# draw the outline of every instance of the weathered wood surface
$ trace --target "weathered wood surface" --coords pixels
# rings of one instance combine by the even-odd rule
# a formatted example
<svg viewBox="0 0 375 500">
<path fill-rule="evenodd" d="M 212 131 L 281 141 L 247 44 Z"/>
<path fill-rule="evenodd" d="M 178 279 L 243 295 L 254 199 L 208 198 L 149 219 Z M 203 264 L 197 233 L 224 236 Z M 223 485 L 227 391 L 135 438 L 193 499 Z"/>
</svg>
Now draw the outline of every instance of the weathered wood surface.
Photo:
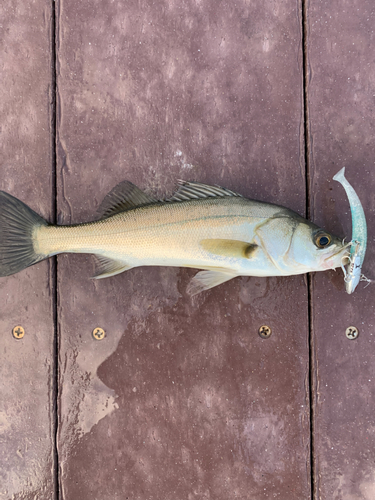
<svg viewBox="0 0 375 500">
<path fill-rule="evenodd" d="M 58 479 L 61 499 L 256 499 L 371 500 L 375 497 L 373 387 L 374 286 L 360 285 L 352 297 L 345 293 L 341 271 L 313 275 L 310 299 L 312 363 L 309 367 L 308 295 L 303 277 L 273 279 L 239 278 L 192 299 L 186 295 L 186 286 L 195 271 L 169 268 L 136 269 L 98 283 L 89 279 L 94 270 L 91 256 L 60 256 L 57 261 L 58 303 L 55 311 L 53 288 L 55 270 L 50 260 L 0 282 L 1 381 L 0 390 L 0 499 L 54 499 Z M 57 213 L 60 224 L 91 220 L 102 199 L 115 184 L 127 178 L 159 197 L 171 194 L 178 178 L 221 184 L 245 195 L 287 206 L 305 215 L 305 173 L 301 5 L 290 1 L 261 3 L 203 1 L 77 2 L 57 1 Z M 374 258 L 373 143 L 374 129 L 374 11 L 371 0 L 324 3 L 312 0 L 307 5 L 306 54 L 308 58 L 309 178 L 311 219 L 335 233 L 351 238 L 350 211 L 343 188 L 331 178 L 342 166 L 361 197 L 368 218 L 369 242 L 363 273 L 375 279 Z M 53 173 L 51 3 L 39 0 L 30 5 L 5 0 L 0 7 L 2 37 L 0 43 L 1 188 L 15 195 L 49 220 L 53 217 Z M 312 369 L 313 463 L 310 469 L 309 368 Z M 59 366 L 58 395 L 54 390 L 54 327 L 58 328 Z M 262 340 L 256 332 L 263 323 L 274 330 L 270 339 Z M 344 330 L 353 324 L 361 330 L 357 340 L 347 340 Z M 17 341 L 10 334 L 16 323 L 25 327 L 25 338 Z M 95 341 L 90 333 L 98 325 L 106 330 L 105 340 Z M 55 397 L 58 401 L 58 437 L 54 443 Z M 54 463 L 54 445 L 58 446 L 59 478 Z"/>
<path fill-rule="evenodd" d="M 16 275 L 0 279 L 0 380 L 0 498 L 6 500 L 13 498 L 50 500 L 54 498 L 54 465 L 53 362 L 53 340 L 54 336 L 52 283 L 51 278 L 53 262 L 43 262 Z M 32 3 L 3 0 L 0 5 L 0 114 L 1 118 L 0 131 L 1 144 L 0 153 L 0 188 L 21 199 L 46 218 L 51 219 L 52 208 L 51 103 L 51 3 L 44 0 L 38 0 Z M 25 336 L 21 341 L 12 337 L 12 330 L 18 324 L 25 328 Z"/>
<path fill-rule="evenodd" d="M 375 57 L 374 40 L 375 10 L 372 0 L 356 0 L 344 4 L 336 0 L 328 3 L 311 0 L 308 9 L 308 53 L 310 72 L 310 80 L 308 89 L 311 132 L 311 171 L 312 215 L 316 222 L 351 239 L 351 219 L 349 206 L 343 188 L 331 178 L 338 170 L 345 166 L 347 178 L 357 190 L 367 216 L 369 240 L 363 271 L 369 278 L 375 278 L 375 252 L 374 248 L 375 218 L 374 142 L 375 130 L 375 77 L 373 61 Z M 375 367 L 374 360 L 375 338 L 375 286 L 360 284 L 354 294 L 349 296 L 345 292 L 341 272 L 316 274 L 313 285 L 312 306 L 313 341 L 315 362 L 314 371 L 315 390 L 314 411 L 315 499 L 372 500 L 375 496 L 374 462 L 375 458 Z M 348 326 L 357 326 L 360 333 L 356 340 L 348 340 L 344 334 Z"/>
<path fill-rule="evenodd" d="M 191 300 L 185 288 L 194 271 L 164 268 L 135 269 L 104 281 L 90 281 L 94 266 L 91 256 L 58 257 L 59 323 L 60 336 L 59 433 L 58 441 L 62 498 L 193 499 L 306 498 L 310 495 L 307 290 L 302 277 L 279 279 L 240 278 Z M 127 178 L 148 191 L 162 196 L 171 193 L 178 178 L 218 183 L 252 197 L 286 205 L 304 214 L 305 202 L 304 185 L 301 19 L 295 2 L 256 4 L 208 1 L 98 3 L 59 1 L 58 92 L 58 217 L 64 223 L 86 221 L 92 218 L 102 198 L 117 183 Z M 272 326 L 274 336 L 263 341 L 256 332 L 263 323 Z M 108 334 L 103 341 L 94 341 L 90 333 L 98 325 Z"/>
</svg>

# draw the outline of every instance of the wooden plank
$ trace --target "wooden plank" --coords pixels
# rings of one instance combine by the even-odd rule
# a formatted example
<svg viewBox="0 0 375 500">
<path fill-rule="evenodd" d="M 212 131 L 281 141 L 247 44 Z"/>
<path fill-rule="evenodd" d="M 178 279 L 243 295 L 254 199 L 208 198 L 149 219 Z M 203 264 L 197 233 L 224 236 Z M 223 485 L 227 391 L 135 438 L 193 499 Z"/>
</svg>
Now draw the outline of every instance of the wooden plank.
<svg viewBox="0 0 375 500">
<path fill-rule="evenodd" d="M 342 167 L 346 166 L 346 176 L 358 193 L 367 216 L 369 239 L 363 272 L 370 277 L 375 278 L 374 258 L 375 210 L 374 194 L 375 189 L 373 143 L 375 128 L 374 98 L 375 94 L 373 64 L 375 55 L 373 30 L 375 19 L 373 4 L 370 0 L 357 0 L 344 4 L 336 0 L 323 4 L 314 0 L 309 3 L 308 17 L 309 31 L 308 43 L 311 78 L 309 89 L 309 107 L 312 141 L 311 159 L 312 165 L 312 207 L 314 220 L 340 236 L 351 238 L 351 218 L 347 198 L 341 186 L 332 180 L 332 176 Z M 315 275 L 313 293 L 314 346 L 316 370 L 315 375 L 315 486 L 317 499 L 370 500 L 375 496 L 375 481 L 373 465 L 375 458 L 375 442 L 374 391 L 375 369 L 373 358 L 375 327 L 374 319 L 375 287 L 360 284 L 352 296 L 345 293 L 342 272 Z M 356 340 L 348 340 L 344 332 L 348 326 L 357 326 L 360 333 Z"/>
<path fill-rule="evenodd" d="M 1 336 L 0 367 L 0 498 L 45 499 L 54 499 L 54 423 L 53 406 L 54 326 L 53 319 L 52 262 L 43 262 L 16 275 L 0 279 L 0 332 Z M 1 28 L 0 49 L 0 110 L 1 132 L 0 188 L 21 199 L 47 219 L 51 218 L 52 208 L 51 105 L 51 1 L 37 0 L 31 3 L 2 0 L 0 7 Z M 24 326 L 25 334 L 21 341 L 12 337 L 12 329 L 17 325 Z"/>
<path fill-rule="evenodd" d="M 239 278 L 192 300 L 186 295 L 186 286 L 195 271 L 169 268 L 133 269 L 125 274 L 97 282 L 88 280 L 93 273 L 92 257 L 73 255 L 58 257 L 59 309 L 61 352 L 59 455 L 61 462 L 61 490 L 63 499 L 120 498 L 206 499 L 253 498 L 259 500 L 276 497 L 298 500 L 310 496 L 307 296 L 303 276 L 278 279 Z M 158 195 L 170 194 L 178 178 L 220 184 L 252 197 L 286 205 L 304 214 L 304 180 L 302 85 L 300 14 L 294 2 L 256 4 L 207 1 L 98 3 L 65 1 L 59 2 L 59 145 L 58 206 L 60 222 L 70 223 L 90 220 L 107 191 L 125 178 Z M 263 324 L 272 326 L 272 338 L 261 340 L 257 329 Z M 106 330 L 105 340 L 95 341 L 90 334 L 97 325 Z"/>
</svg>

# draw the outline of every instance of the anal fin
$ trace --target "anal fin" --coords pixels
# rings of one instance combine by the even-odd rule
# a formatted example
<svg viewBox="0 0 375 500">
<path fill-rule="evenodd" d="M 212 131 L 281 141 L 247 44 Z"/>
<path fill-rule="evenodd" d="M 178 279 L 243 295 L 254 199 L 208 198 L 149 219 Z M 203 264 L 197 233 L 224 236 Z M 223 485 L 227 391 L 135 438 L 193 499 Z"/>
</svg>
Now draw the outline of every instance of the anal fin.
<svg viewBox="0 0 375 500">
<path fill-rule="evenodd" d="M 187 291 L 189 295 L 193 296 L 201 292 L 209 289 L 219 285 L 237 276 L 237 275 L 230 271 L 224 270 L 226 269 L 220 269 L 208 270 L 204 270 L 199 272 L 194 276 L 190 282 L 187 287 Z"/>
<path fill-rule="evenodd" d="M 97 272 L 93 278 L 96 279 L 101 279 L 113 276 L 121 273 L 128 270 L 132 267 L 122 261 L 117 260 L 106 257 L 99 255 L 95 255 L 97 261 Z"/>
</svg>

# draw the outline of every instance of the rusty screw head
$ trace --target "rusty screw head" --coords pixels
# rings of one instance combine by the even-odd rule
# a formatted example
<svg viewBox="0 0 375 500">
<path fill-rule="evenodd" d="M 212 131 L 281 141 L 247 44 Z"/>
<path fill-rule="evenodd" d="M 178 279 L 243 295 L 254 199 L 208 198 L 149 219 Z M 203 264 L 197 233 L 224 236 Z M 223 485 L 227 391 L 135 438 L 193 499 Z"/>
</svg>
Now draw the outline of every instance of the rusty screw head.
<svg viewBox="0 0 375 500">
<path fill-rule="evenodd" d="M 105 335 L 105 331 L 102 328 L 98 327 L 93 330 L 92 334 L 95 340 L 100 340 L 104 339 Z"/>
<path fill-rule="evenodd" d="M 25 332 L 23 327 L 18 325 L 13 328 L 12 333 L 14 337 L 14 338 L 18 339 L 22 339 L 24 336 Z"/>
<path fill-rule="evenodd" d="M 347 338 L 351 340 L 355 339 L 357 338 L 359 334 L 359 330 L 354 326 L 351 326 L 347 328 L 345 332 Z"/>
<path fill-rule="evenodd" d="M 266 339 L 270 337 L 272 333 L 272 331 L 270 327 L 266 325 L 262 325 L 259 329 L 258 332 L 261 338 Z"/>
</svg>

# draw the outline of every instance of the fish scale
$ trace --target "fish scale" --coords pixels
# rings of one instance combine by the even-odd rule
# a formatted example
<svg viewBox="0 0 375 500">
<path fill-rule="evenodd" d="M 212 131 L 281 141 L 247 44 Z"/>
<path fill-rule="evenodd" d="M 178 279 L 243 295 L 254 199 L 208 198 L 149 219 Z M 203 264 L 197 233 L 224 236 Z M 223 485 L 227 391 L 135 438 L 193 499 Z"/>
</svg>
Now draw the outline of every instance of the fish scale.
<svg viewBox="0 0 375 500">
<path fill-rule="evenodd" d="M 165 253 L 170 254 L 177 249 L 183 254 L 173 258 L 184 260 L 188 251 L 191 258 L 205 254 L 198 243 L 203 239 L 218 238 L 222 239 L 252 241 L 258 225 L 283 210 L 281 207 L 265 204 L 264 206 L 243 198 L 212 199 L 208 199 L 159 204 L 143 207 L 115 215 L 105 220 L 71 226 L 52 226 L 40 227 L 34 235 L 36 251 L 43 254 L 70 253 L 80 253 L 84 250 L 96 254 L 104 252 L 109 256 L 113 253 L 121 255 L 124 261 L 150 259 L 150 265 L 156 265 L 160 259 L 165 260 Z M 189 242 L 188 249 L 186 245 L 187 238 Z"/>
</svg>

